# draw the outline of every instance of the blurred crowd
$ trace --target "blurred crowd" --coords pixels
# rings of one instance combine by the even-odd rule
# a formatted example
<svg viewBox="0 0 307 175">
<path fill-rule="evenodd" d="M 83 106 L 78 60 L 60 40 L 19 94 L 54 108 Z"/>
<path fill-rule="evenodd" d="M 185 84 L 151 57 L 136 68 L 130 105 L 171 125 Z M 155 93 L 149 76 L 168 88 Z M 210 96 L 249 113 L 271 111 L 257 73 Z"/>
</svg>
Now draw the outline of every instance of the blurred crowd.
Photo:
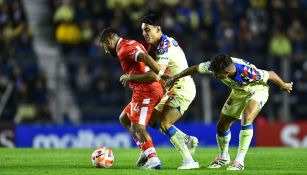
<svg viewBox="0 0 307 175">
<path fill-rule="evenodd" d="M 70 84 L 74 91 L 76 100 L 81 108 L 84 121 L 107 120 L 117 120 L 116 116 L 129 100 L 129 90 L 123 88 L 118 79 L 122 72 L 117 60 L 108 56 L 97 45 L 97 36 L 106 27 L 113 27 L 119 30 L 125 37 L 142 41 L 140 18 L 149 11 L 157 11 L 163 18 L 163 24 L 162 29 L 164 33 L 175 38 L 185 51 L 190 66 L 209 59 L 213 55 L 219 53 L 226 53 L 243 58 L 255 64 L 260 68 L 273 70 L 281 74 L 281 61 L 288 58 L 290 65 L 290 78 L 295 84 L 291 100 L 292 109 L 291 114 L 293 119 L 300 119 L 307 115 L 307 69 L 307 41 L 306 36 L 307 22 L 307 0 L 215 0 L 49 0 L 53 15 L 54 36 L 65 57 L 70 77 Z M 13 102 L 16 107 L 28 100 L 30 104 L 48 104 L 44 76 L 38 68 L 31 44 L 31 32 L 27 26 L 26 18 L 19 0 L 6 1 L 0 0 L 0 36 L 1 69 L 0 76 L 14 82 L 18 101 Z M 217 98 L 212 99 L 215 118 L 218 114 L 229 91 L 219 82 L 211 79 L 212 95 Z M 197 96 L 187 114 L 186 121 L 202 121 L 201 101 L 200 76 L 196 76 L 195 80 L 198 87 Z M 269 103 L 274 111 L 281 103 L 280 92 L 273 84 Z M 27 91 L 25 100 L 21 100 L 23 91 Z M 262 114 L 266 115 L 267 107 Z"/>
<path fill-rule="evenodd" d="M 307 113 L 306 109 L 298 111 L 295 109 L 301 107 L 296 103 L 307 105 L 306 98 L 297 98 L 303 95 L 307 97 L 306 80 L 307 67 L 306 57 L 307 41 L 306 37 L 307 19 L 307 0 L 293 0 L 289 1 L 283 0 L 249 0 L 245 1 L 235 0 L 130 0 L 123 1 L 119 0 L 52 0 L 51 5 L 54 12 L 53 19 L 54 23 L 55 39 L 62 47 L 62 51 L 66 55 L 71 77 L 72 87 L 75 87 L 76 97 L 85 114 L 87 114 L 86 110 L 96 105 L 96 111 L 104 107 L 111 108 L 115 106 L 120 109 L 128 102 L 124 100 L 123 88 L 118 82 L 118 78 L 122 73 L 116 59 L 110 58 L 103 53 L 102 49 L 99 49 L 96 43 L 96 38 L 103 28 L 111 26 L 118 29 L 125 37 L 142 41 L 140 18 L 149 11 L 155 11 L 163 16 L 163 25 L 162 29 L 164 33 L 175 38 L 183 48 L 185 52 L 190 65 L 199 63 L 217 53 L 228 53 L 249 60 L 262 69 L 271 69 L 281 74 L 281 59 L 289 59 L 291 64 L 291 80 L 297 85 L 294 91 L 297 95 L 290 98 L 295 110 L 292 111 L 294 118 L 303 118 Z M 214 80 L 210 82 L 214 88 L 213 95 L 218 98 L 213 99 L 214 112 L 217 116 L 228 90 L 222 85 Z M 187 115 L 189 121 L 199 121 L 202 115 L 200 110 L 201 96 L 199 92 Z M 280 98 L 275 98 L 271 104 L 278 106 L 281 102 Z M 273 87 L 271 91 L 275 93 L 279 93 L 278 89 Z M 199 85 L 199 81 L 195 82 Z"/>
<path fill-rule="evenodd" d="M 106 108 L 110 110 L 113 106 L 117 114 L 128 101 L 122 86 L 118 83 L 118 77 L 123 73 L 116 59 L 108 57 L 96 44 L 96 37 L 106 27 L 113 27 L 119 30 L 125 37 L 142 41 L 140 18 L 149 11 L 157 11 L 163 18 L 163 32 L 175 38 L 184 49 L 190 65 L 197 64 L 215 54 L 220 53 L 228 53 L 249 60 L 262 69 L 271 69 L 281 74 L 281 59 L 290 59 L 291 79 L 297 86 L 293 93 L 299 93 L 298 96 L 292 96 L 291 101 L 295 109 L 292 118 L 303 118 L 307 113 L 303 106 L 307 104 L 305 98 L 297 98 L 302 95 L 307 95 L 306 80 L 307 67 L 306 56 L 307 42 L 306 38 L 307 18 L 307 0 L 293 0 L 289 1 L 281 0 L 249 0 L 245 1 L 235 0 L 158 0 L 128 0 L 124 1 L 116 0 L 51 0 L 51 6 L 54 12 L 53 18 L 54 24 L 55 39 L 60 45 L 65 56 L 71 77 L 71 84 L 75 89 L 76 97 L 85 117 L 85 120 L 103 116 Z M 214 88 L 212 94 L 218 98 L 213 99 L 214 113 L 217 116 L 228 92 L 219 82 L 211 81 Z M 198 95 L 187 115 L 189 121 L 196 121 L 201 120 L 202 111 L 200 110 L 201 96 L 199 91 Z M 271 107 L 280 105 L 280 98 L 274 98 Z M 273 87 L 273 93 L 279 93 L 278 89 Z M 115 114 L 111 109 L 110 116 Z M 297 112 L 296 108 L 302 109 Z"/>
<path fill-rule="evenodd" d="M 48 103 L 47 92 L 45 84 L 45 77 L 39 68 L 37 62 L 32 46 L 32 36 L 22 4 L 20 0 L 0 0 L 0 93 L 1 103 L 4 107 L 0 114 L 0 121 L 14 121 L 15 123 L 38 122 L 50 121 L 50 112 L 48 108 Z M 9 97 L 7 101 L 4 100 L 6 95 Z"/>
</svg>

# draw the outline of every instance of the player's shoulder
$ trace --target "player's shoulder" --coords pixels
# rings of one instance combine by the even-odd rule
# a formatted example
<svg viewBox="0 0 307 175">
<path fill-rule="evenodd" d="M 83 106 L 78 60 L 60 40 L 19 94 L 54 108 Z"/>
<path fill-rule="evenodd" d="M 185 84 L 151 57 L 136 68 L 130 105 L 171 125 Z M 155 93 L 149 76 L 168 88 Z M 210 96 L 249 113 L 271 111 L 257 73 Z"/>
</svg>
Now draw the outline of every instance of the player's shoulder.
<svg viewBox="0 0 307 175">
<path fill-rule="evenodd" d="M 119 43 L 123 46 L 128 47 L 130 46 L 141 45 L 138 41 L 130 39 L 122 39 L 121 43 Z"/>
<path fill-rule="evenodd" d="M 242 65 L 250 65 L 252 64 L 248 61 L 247 60 L 235 57 L 231 57 L 231 58 L 233 62 L 234 63 Z"/>
<path fill-rule="evenodd" d="M 125 52 L 127 52 L 132 51 L 130 50 L 137 48 L 135 47 L 139 46 L 143 47 L 144 46 L 135 40 L 126 39 L 122 39 L 119 44 L 120 49 Z"/>
<path fill-rule="evenodd" d="M 145 52 L 146 52 L 146 50 L 142 44 L 135 40 L 125 39 L 123 39 L 119 45 L 118 56 L 123 59 L 124 58 L 130 58 L 135 59 L 135 55 L 138 51 Z"/>
</svg>

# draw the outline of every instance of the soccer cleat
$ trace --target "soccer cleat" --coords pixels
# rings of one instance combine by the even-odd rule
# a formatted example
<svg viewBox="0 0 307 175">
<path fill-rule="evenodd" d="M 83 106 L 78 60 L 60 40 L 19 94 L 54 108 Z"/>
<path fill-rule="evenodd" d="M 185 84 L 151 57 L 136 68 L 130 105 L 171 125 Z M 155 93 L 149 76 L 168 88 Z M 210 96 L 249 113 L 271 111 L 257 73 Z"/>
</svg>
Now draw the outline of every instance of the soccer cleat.
<svg viewBox="0 0 307 175">
<path fill-rule="evenodd" d="M 185 138 L 185 142 L 188 148 L 190 153 L 191 153 L 192 157 L 194 155 L 195 151 L 198 146 L 199 141 L 198 141 L 197 137 L 192 136 L 188 136 L 188 138 L 185 137 L 184 140 Z"/>
<path fill-rule="evenodd" d="M 195 161 L 191 162 L 186 162 L 188 163 L 183 162 L 181 166 L 176 169 L 179 169 L 185 170 L 190 169 L 198 169 L 199 167 L 199 163 Z"/>
<path fill-rule="evenodd" d="M 137 161 L 136 160 L 136 165 L 137 167 L 141 167 L 144 166 L 144 165 L 147 161 L 148 160 L 146 156 L 142 151 L 141 153 Z"/>
<path fill-rule="evenodd" d="M 233 171 L 240 170 L 244 170 L 244 165 L 235 160 L 234 160 L 232 164 L 232 165 L 227 167 L 226 170 L 235 170 Z"/>
<path fill-rule="evenodd" d="M 154 158 L 147 159 L 149 160 L 144 164 L 145 165 L 140 168 L 146 170 L 153 169 L 161 169 L 162 167 L 162 162 L 156 157 Z"/>
<path fill-rule="evenodd" d="M 230 159 L 223 159 L 219 156 L 218 155 L 215 159 L 207 168 L 210 168 L 215 169 L 223 167 L 223 166 L 228 164 L 230 163 Z"/>
</svg>

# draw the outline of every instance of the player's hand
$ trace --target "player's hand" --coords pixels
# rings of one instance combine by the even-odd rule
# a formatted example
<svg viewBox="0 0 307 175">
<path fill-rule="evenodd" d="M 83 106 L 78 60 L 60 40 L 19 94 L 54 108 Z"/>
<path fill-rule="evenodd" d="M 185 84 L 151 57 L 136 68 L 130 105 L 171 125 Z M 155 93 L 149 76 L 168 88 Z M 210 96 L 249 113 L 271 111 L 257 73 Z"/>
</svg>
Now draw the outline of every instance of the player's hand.
<svg viewBox="0 0 307 175">
<path fill-rule="evenodd" d="M 125 74 L 120 77 L 120 81 L 125 88 L 129 83 L 130 81 L 129 74 Z"/>
<path fill-rule="evenodd" d="M 289 93 L 292 91 L 293 86 L 293 82 L 289 82 L 291 83 L 284 83 L 284 84 L 281 88 L 281 90 L 286 91 Z"/>
<path fill-rule="evenodd" d="M 172 77 L 172 76 L 166 73 L 164 73 L 161 78 L 164 80 L 166 80 Z"/>
<path fill-rule="evenodd" d="M 170 89 L 174 84 L 176 80 L 175 77 L 171 77 L 167 79 L 164 84 L 164 88 L 166 89 Z"/>
</svg>

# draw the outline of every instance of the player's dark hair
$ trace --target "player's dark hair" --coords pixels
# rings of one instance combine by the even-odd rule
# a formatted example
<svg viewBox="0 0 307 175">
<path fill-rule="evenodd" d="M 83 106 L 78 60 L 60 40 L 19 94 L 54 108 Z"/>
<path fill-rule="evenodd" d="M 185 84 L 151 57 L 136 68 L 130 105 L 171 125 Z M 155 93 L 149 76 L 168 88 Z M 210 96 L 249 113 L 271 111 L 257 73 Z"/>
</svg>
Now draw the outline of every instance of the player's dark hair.
<svg viewBox="0 0 307 175">
<path fill-rule="evenodd" d="M 158 13 L 152 12 L 150 12 L 146 14 L 142 17 L 141 22 L 141 23 L 145 23 L 151 25 L 157 26 L 161 26 L 162 22 L 161 24 L 161 15 L 156 14 Z"/>
<path fill-rule="evenodd" d="M 100 39 L 99 41 L 100 43 L 104 43 L 106 40 L 106 39 L 115 35 L 120 37 L 120 35 L 119 31 L 113 28 L 107 28 L 103 30 L 100 35 Z"/>
<path fill-rule="evenodd" d="M 209 67 L 209 71 L 210 70 L 214 72 L 219 72 L 223 70 L 227 67 L 232 63 L 232 60 L 230 56 L 226 54 L 220 54 L 216 56 L 211 60 L 211 62 Z"/>
</svg>

